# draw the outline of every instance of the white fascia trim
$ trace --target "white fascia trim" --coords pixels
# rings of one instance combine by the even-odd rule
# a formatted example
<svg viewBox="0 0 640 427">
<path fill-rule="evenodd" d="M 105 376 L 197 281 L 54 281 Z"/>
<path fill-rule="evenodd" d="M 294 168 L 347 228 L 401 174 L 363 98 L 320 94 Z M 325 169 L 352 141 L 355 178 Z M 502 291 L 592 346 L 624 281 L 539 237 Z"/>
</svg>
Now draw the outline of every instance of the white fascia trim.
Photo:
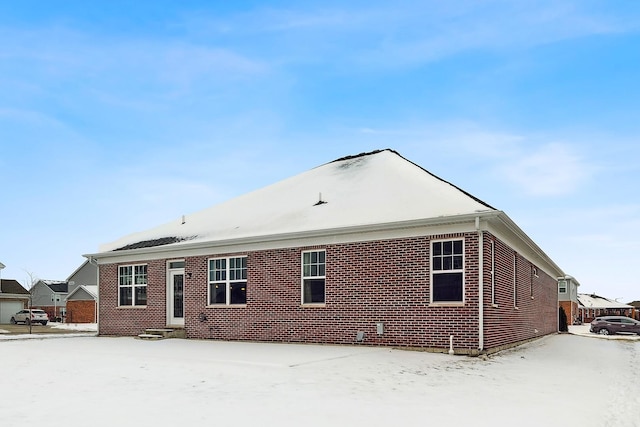
<svg viewBox="0 0 640 427">
<path fill-rule="evenodd" d="M 368 225 L 289 233 L 261 236 L 254 236 L 242 238 L 190 243 L 188 241 L 175 244 L 145 248 L 82 255 L 88 258 L 95 260 L 100 264 L 108 264 L 122 262 L 130 262 L 177 257 L 199 256 L 273 249 L 381 240 L 394 239 L 439 234 L 470 232 L 476 231 L 475 222 L 477 217 L 491 218 L 497 216 L 499 211 L 485 211 L 476 213 L 453 216 Z"/>
<path fill-rule="evenodd" d="M 489 220 L 487 230 L 493 234 L 516 251 L 527 260 L 531 262 L 544 271 L 550 276 L 555 278 L 565 275 L 562 269 L 530 238 L 503 212 Z"/>
<path fill-rule="evenodd" d="M 27 300 L 29 299 L 29 295 L 21 294 L 14 294 L 3 292 L 0 294 L 1 297 L 0 300 L 7 299 L 23 299 Z"/>
</svg>

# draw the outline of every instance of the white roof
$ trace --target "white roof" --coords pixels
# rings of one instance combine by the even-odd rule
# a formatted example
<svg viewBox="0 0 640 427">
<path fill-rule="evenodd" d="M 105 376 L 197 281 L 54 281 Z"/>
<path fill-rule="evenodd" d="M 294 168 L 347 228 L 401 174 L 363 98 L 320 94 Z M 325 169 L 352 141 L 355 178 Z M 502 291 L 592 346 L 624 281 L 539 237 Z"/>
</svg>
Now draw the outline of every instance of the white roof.
<svg viewBox="0 0 640 427">
<path fill-rule="evenodd" d="M 147 242 L 147 246 L 158 246 L 157 239 L 167 239 L 162 244 L 180 245 L 181 243 L 208 242 L 291 233 L 323 230 L 461 215 L 496 210 L 453 185 L 437 177 L 391 150 L 382 150 L 336 160 L 290 178 L 184 217 L 151 229 L 129 235 L 100 247 L 100 253 Z"/>
<path fill-rule="evenodd" d="M 578 294 L 577 297 L 579 304 L 585 308 L 592 309 L 629 309 L 633 308 L 632 306 L 625 304 L 603 297 L 593 294 Z"/>
<path fill-rule="evenodd" d="M 98 286 L 96 285 L 80 285 L 64 299 L 69 301 L 72 297 L 74 295 L 82 289 L 95 299 L 97 298 L 98 290 Z"/>
</svg>

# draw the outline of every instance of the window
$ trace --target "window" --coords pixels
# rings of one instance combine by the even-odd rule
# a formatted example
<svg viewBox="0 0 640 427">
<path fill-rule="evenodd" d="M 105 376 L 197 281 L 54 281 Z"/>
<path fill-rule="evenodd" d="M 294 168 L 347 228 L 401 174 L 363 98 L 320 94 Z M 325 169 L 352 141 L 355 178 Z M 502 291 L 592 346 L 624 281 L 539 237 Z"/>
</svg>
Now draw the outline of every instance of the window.
<svg viewBox="0 0 640 427">
<path fill-rule="evenodd" d="M 147 265 L 129 265 L 125 266 L 119 266 L 119 306 L 146 306 L 147 302 Z"/>
<path fill-rule="evenodd" d="M 537 268 L 534 266 L 531 267 L 530 287 L 530 297 L 533 298 L 534 298 L 534 278 L 536 278 L 538 277 Z"/>
<path fill-rule="evenodd" d="M 495 277 L 495 241 L 491 239 L 491 301 L 493 305 L 497 304 L 496 298 L 495 285 L 496 284 Z"/>
<path fill-rule="evenodd" d="M 302 304 L 325 303 L 325 279 L 326 255 L 324 250 L 318 251 L 308 251 L 302 253 Z"/>
<path fill-rule="evenodd" d="M 517 303 L 518 299 L 517 287 L 518 281 L 518 257 L 517 253 L 514 252 L 513 257 L 513 303 L 515 308 L 519 307 Z"/>
<path fill-rule="evenodd" d="M 567 292 L 567 284 L 566 280 L 560 280 L 558 283 L 558 287 L 559 293 L 563 294 Z"/>
<path fill-rule="evenodd" d="M 246 304 L 247 272 L 247 256 L 237 257 L 209 259 L 209 305 L 229 305 Z"/>
<path fill-rule="evenodd" d="M 463 240 L 450 240 L 448 241 L 442 241 L 432 242 L 432 302 L 463 302 L 463 274 L 464 270 L 463 265 Z"/>
<path fill-rule="evenodd" d="M 183 261 L 173 261 L 169 263 L 169 269 L 183 269 L 185 266 L 185 262 Z"/>
</svg>

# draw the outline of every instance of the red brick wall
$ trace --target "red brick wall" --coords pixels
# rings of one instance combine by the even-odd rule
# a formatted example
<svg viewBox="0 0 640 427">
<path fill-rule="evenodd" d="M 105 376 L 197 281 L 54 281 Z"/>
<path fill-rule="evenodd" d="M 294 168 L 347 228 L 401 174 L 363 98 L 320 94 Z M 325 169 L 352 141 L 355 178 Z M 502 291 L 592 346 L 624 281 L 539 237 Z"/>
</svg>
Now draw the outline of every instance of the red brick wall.
<svg viewBox="0 0 640 427">
<path fill-rule="evenodd" d="M 165 260 L 153 260 L 147 262 L 147 307 L 118 307 L 118 264 L 99 265 L 100 285 L 99 312 L 99 333 L 106 335 L 125 335 L 134 336 L 144 332 L 144 328 L 161 328 L 166 326 L 166 265 Z M 142 264 L 142 262 L 136 262 L 133 264 Z M 130 265 L 130 262 L 122 265 Z"/>
<path fill-rule="evenodd" d="M 485 283 L 484 289 L 485 303 L 484 322 L 485 348 L 494 348 L 530 339 L 557 332 L 557 280 L 538 268 L 536 278 L 531 269 L 535 266 L 498 239 L 493 237 L 489 233 L 485 233 L 484 255 L 485 265 L 484 273 Z M 491 242 L 492 238 L 494 242 L 496 265 L 501 267 L 496 267 L 495 282 L 496 302 L 495 306 L 491 306 Z M 516 278 L 517 300 L 514 305 L 514 254 L 517 258 L 516 266 L 517 270 Z"/>
<path fill-rule="evenodd" d="M 567 321 L 568 325 L 571 325 L 576 321 L 574 320 L 579 319 L 578 303 L 571 301 L 559 301 L 559 306 L 563 308 L 567 316 Z"/>
<path fill-rule="evenodd" d="M 95 301 L 72 300 L 67 302 L 66 307 L 66 323 L 96 323 L 96 305 Z"/>
<path fill-rule="evenodd" d="M 55 322 L 57 318 L 61 318 L 61 313 L 62 315 L 61 309 L 65 307 L 58 306 L 54 307 L 55 306 L 37 306 L 35 305 L 31 307 L 34 309 L 40 309 L 44 311 L 47 315 L 49 318 L 50 322 Z"/>
<path fill-rule="evenodd" d="M 364 344 L 448 349 L 450 335 L 454 335 L 454 347 L 461 352 L 475 351 L 478 347 L 478 239 L 477 233 L 468 233 L 381 241 L 330 245 L 319 247 L 326 250 L 326 303 L 324 307 L 303 307 L 300 303 L 301 251 L 309 248 L 280 249 L 248 253 L 247 307 L 207 307 L 207 256 L 189 257 L 185 259 L 185 327 L 188 338 L 348 344 L 354 343 L 358 331 L 365 332 Z M 166 259 L 148 262 L 148 306 L 144 308 L 117 308 L 117 265 L 100 265 L 100 334 L 135 335 L 150 327 L 164 327 L 166 323 Z M 465 304 L 457 307 L 429 306 L 430 290 L 429 285 L 430 239 L 465 237 Z M 519 341 L 549 332 L 549 322 L 542 318 L 549 314 L 541 309 L 544 303 L 551 304 L 551 311 L 557 310 L 557 301 L 549 301 L 547 294 L 539 289 L 543 283 L 536 283 L 536 299 L 530 300 L 527 283 L 522 283 L 523 302 L 517 311 L 505 304 L 485 322 L 485 334 L 490 336 L 491 346 Z M 512 295 L 512 286 L 501 277 L 500 291 Z M 384 322 L 384 335 L 376 335 L 376 322 Z M 526 276 L 522 260 L 521 281 Z M 503 317 L 494 315 L 508 311 L 510 315 Z M 217 257 L 246 254 L 216 254 Z M 541 330 L 537 335 L 532 332 L 535 326 Z M 485 288 L 485 302 L 491 298 Z M 485 263 L 487 259 L 487 244 L 485 240 Z M 555 312 L 550 323 L 555 325 Z M 207 321 L 199 320 L 202 313 Z M 513 261 L 507 259 L 509 268 Z M 485 265 L 485 281 L 488 269 Z"/>
</svg>

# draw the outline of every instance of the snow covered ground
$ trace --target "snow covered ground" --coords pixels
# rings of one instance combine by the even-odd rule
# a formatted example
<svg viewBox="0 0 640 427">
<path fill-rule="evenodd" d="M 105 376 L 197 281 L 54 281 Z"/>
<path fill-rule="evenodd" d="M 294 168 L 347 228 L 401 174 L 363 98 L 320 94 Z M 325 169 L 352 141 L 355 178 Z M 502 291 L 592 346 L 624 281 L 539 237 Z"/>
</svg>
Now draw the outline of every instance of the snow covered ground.
<svg viewBox="0 0 640 427">
<path fill-rule="evenodd" d="M 640 342 L 635 338 L 580 336 L 586 327 L 572 327 L 573 334 L 553 335 L 485 359 L 370 347 L 278 344 L 185 340 L 144 341 L 131 338 L 113 338 L 93 336 L 18 340 L 0 336 L 0 426 L 34 425 L 59 426 L 173 426 L 282 426 L 293 425 L 316 426 L 538 426 L 623 427 L 640 425 Z"/>
<path fill-rule="evenodd" d="M 49 322 L 48 326 L 54 329 L 59 329 L 70 330 L 78 333 L 73 336 L 80 336 L 95 335 L 97 332 L 97 324 L 75 323 L 61 323 Z M 40 330 L 40 326 L 35 324 L 31 334 L 18 335 L 14 334 L 9 335 L 11 331 L 0 328 L 0 340 L 15 340 L 36 339 L 51 338 L 39 332 Z M 66 334 L 65 337 L 68 337 L 72 334 Z"/>
</svg>

